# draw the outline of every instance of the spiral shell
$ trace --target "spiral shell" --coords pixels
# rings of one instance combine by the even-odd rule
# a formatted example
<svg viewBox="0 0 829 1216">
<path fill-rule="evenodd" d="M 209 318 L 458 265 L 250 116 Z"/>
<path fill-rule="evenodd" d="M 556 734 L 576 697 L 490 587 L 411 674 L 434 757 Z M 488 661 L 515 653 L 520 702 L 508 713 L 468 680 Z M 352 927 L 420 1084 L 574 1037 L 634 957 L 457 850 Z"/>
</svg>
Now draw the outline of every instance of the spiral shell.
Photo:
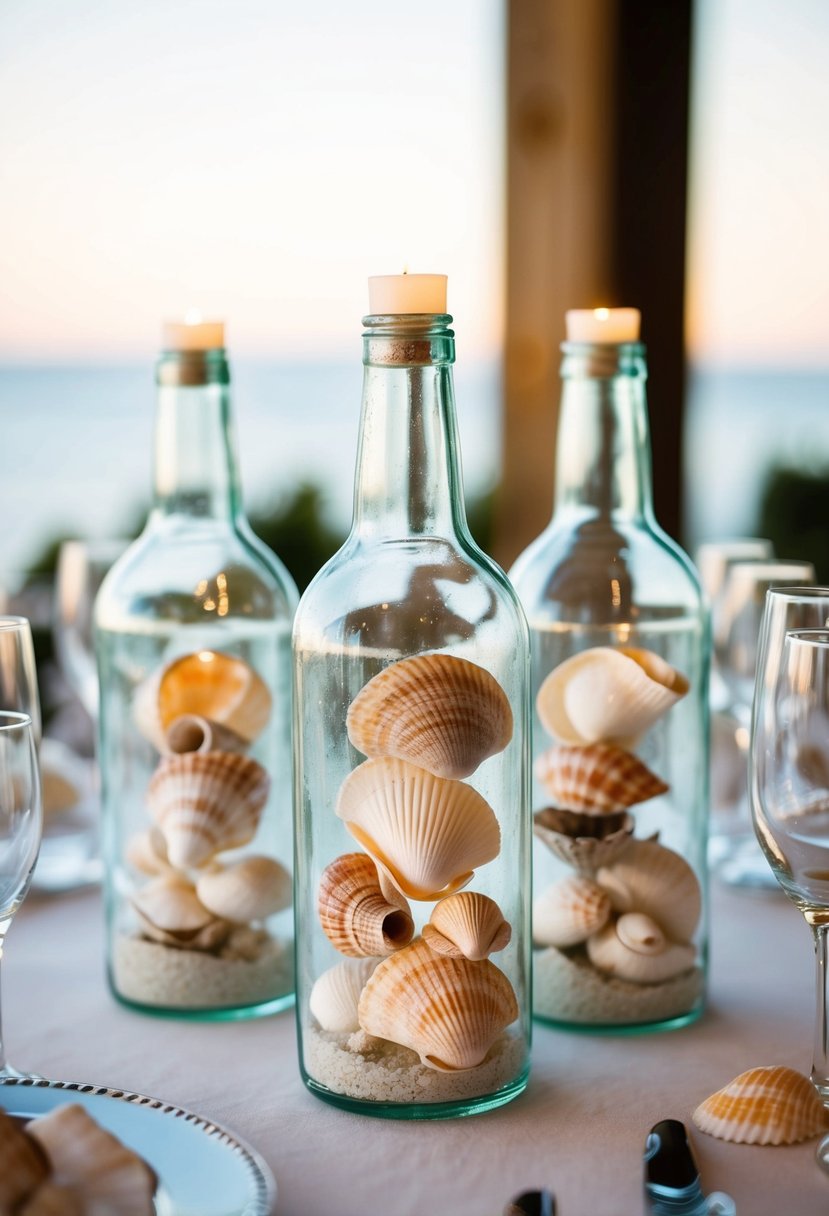
<svg viewBox="0 0 829 1216">
<path fill-rule="evenodd" d="M 227 866 L 219 866 L 200 875 L 196 883 L 196 894 L 201 903 L 216 916 L 239 925 L 262 920 L 290 906 L 292 895 L 292 879 L 285 867 L 275 859 L 262 855 L 250 855 Z"/>
<path fill-rule="evenodd" d="M 637 943 L 635 948 L 623 941 L 616 924 L 610 923 L 598 933 L 587 940 L 587 950 L 590 960 L 596 968 L 607 974 L 638 984 L 655 984 L 669 979 L 693 967 L 696 957 L 696 952 L 693 946 L 668 941 L 661 935 L 657 925 L 655 934 L 648 935 L 647 949 L 639 949 L 639 939 L 633 927 L 625 934 L 627 942 L 633 941 Z M 651 947 L 659 941 L 661 949 L 657 950 Z"/>
<path fill-rule="evenodd" d="M 694 1122 L 701 1131 L 724 1140 L 737 1143 L 778 1145 L 796 1143 L 813 1137 L 829 1129 L 829 1114 L 813 1084 L 804 1076 L 790 1068 L 782 1066 L 765 1066 L 750 1069 L 740 1074 L 725 1087 L 712 1095 L 697 1107 L 692 1116 Z"/>
<path fill-rule="evenodd" d="M 202 905 L 193 886 L 179 875 L 172 874 L 151 880 L 132 897 L 131 901 L 139 919 L 143 933 L 152 940 L 180 949 L 211 950 L 222 944 L 229 936 L 230 926 Z"/>
<path fill-rule="evenodd" d="M 534 766 L 535 773 L 556 807 L 569 810 L 608 811 L 623 809 L 665 793 L 670 788 L 634 755 L 618 747 L 602 744 L 571 746 L 556 746 L 538 756 Z"/>
<path fill-rule="evenodd" d="M 188 713 L 175 718 L 165 730 L 163 753 L 169 755 L 197 752 L 219 751 L 232 753 L 245 751 L 249 745 L 247 740 L 227 727 L 196 714 Z"/>
<path fill-rule="evenodd" d="M 355 748 L 369 757 L 395 757 L 418 766 L 439 777 L 454 779 L 470 776 L 484 759 L 502 750 L 509 743 L 513 728 L 512 711 L 503 689 L 488 671 L 464 659 L 438 653 L 407 658 L 389 666 L 368 682 L 353 701 L 347 715 L 348 736 Z"/>
<path fill-rule="evenodd" d="M 571 875 L 550 886 L 535 899 L 533 906 L 533 940 L 537 945 L 552 946 L 562 949 L 581 943 L 604 926 L 610 915 L 611 907 L 609 898 L 599 885 L 582 875 Z"/>
<path fill-rule="evenodd" d="M 393 888 L 388 889 L 388 899 L 381 889 L 376 866 L 370 857 L 362 853 L 351 853 L 340 856 L 322 872 L 318 894 L 318 914 L 325 934 L 338 951 L 351 957 L 375 957 L 388 955 L 411 941 L 414 931 L 414 924 L 406 898 Z"/>
<path fill-rule="evenodd" d="M 373 958 L 347 958 L 321 974 L 314 984 L 309 999 L 310 1011 L 324 1031 L 339 1033 L 351 1033 L 359 1030 L 358 1005 L 362 990 L 376 967 L 378 960 Z"/>
<path fill-rule="evenodd" d="M 701 915 L 701 894 L 699 882 L 692 868 L 680 855 L 654 840 L 634 840 L 624 854 L 597 872 L 597 880 L 608 893 L 615 912 L 637 911 L 649 915 L 674 942 L 688 942 L 693 936 Z"/>
<path fill-rule="evenodd" d="M 626 850 L 633 838 L 635 823 L 633 817 L 625 811 L 592 814 L 569 811 L 548 807 L 534 814 L 534 833 L 558 858 L 582 873 L 592 874 L 602 866 L 609 864 Z"/>
<path fill-rule="evenodd" d="M 472 961 L 480 961 L 505 948 L 511 939 L 511 928 L 495 901 L 481 893 L 464 891 L 441 900 L 434 909 L 429 922 L 423 927 L 423 938 L 433 951 L 452 957 L 464 957 Z"/>
</svg>

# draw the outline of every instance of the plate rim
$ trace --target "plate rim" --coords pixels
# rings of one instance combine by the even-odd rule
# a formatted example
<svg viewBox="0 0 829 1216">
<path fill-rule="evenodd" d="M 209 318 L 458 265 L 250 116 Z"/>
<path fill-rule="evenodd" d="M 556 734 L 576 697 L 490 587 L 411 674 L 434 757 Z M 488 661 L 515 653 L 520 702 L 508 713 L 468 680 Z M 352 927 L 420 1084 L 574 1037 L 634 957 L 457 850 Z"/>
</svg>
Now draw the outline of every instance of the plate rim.
<svg viewBox="0 0 829 1216">
<path fill-rule="evenodd" d="M 277 1185 L 272 1171 L 261 1155 L 244 1141 L 221 1125 L 187 1109 L 154 1097 L 129 1090 L 78 1082 L 25 1077 L 21 1078 L 0 1078 L 0 1091 L 7 1089 L 45 1089 L 103 1097 L 129 1103 L 138 1107 L 159 1111 L 163 1115 L 181 1119 L 231 1150 L 244 1164 L 255 1190 L 241 1216 L 271 1216 L 277 1195 Z"/>
</svg>

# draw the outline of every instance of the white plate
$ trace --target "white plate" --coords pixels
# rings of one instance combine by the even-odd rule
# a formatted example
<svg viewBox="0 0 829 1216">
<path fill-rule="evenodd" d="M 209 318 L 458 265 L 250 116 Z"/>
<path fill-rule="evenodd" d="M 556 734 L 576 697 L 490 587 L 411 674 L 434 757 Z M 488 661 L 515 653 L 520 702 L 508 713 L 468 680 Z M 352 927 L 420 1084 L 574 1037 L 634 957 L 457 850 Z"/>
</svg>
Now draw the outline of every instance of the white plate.
<svg viewBox="0 0 829 1216">
<path fill-rule="evenodd" d="M 192 1113 L 159 1100 L 119 1090 L 57 1081 L 9 1081 L 0 1083 L 0 1106 L 10 1113 L 32 1119 L 68 1103 L 80 1103 L 95 1120 L 146 1160 L 160 1178 L 156 1206 L 159 1216 L 270 1216 L 276 1196 L 276 1185 L 268 1166 L 251 1148 L 220 1127 Z"/>
</svg>

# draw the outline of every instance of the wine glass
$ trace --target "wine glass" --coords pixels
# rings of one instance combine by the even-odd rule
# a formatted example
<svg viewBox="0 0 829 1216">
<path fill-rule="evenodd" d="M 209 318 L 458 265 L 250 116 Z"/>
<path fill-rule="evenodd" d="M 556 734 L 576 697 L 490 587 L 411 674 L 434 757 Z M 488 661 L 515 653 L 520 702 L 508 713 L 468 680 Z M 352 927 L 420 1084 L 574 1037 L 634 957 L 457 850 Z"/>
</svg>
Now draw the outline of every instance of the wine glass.
<svg viewBox="0 0 829 1216">
<path fill-rule="evenodd" d="M 42 813 L 39 770 L 36 751 L 34 725 L 29 715 L 0 710 L 0 961 L 9 926 L 29 887 L 38 855 L 42 826 Z M 3 1048 L 2 1023 L 0 1018 L 0 1080 L 32 1076 L 17 1071 L 7 1062 Z"/>
<path fill-rule="evenodd" d="M 95 597 L 106 574 L 128 544 L 126 539 L 106 539 L 91 541 L 64 541 L 59 550 L 56 576 L 53 627 L 56 649 L 62 672 L 93 722 L 98 718 L 98 684 L 93 633 L 93 613 Z"/>
</svg>

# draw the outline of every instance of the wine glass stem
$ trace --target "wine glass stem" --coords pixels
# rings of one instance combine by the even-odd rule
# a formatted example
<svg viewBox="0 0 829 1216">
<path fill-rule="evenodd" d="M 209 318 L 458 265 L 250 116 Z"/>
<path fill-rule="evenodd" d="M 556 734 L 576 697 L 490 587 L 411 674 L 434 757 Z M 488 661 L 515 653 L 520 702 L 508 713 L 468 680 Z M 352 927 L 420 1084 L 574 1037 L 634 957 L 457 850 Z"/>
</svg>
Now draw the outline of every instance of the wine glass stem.
<svg viewBox="0 0 829 1216">
<path fill-rule="evenodd" d="M 811 1079 L 821 1094 L 825 1103 L 829 1104 L 829 923 L 819 923 L 811 925 L 815 944 L 816 974 L 816 1018 Z"/>
<path fill-rule="evenodd" d="M 3 937 L 0 935 L 0 1078 L 4 1076 L 8 1071 L 3 1039 L 2 1026 L 2 968 L 3 946 Z"/>
</svg>

